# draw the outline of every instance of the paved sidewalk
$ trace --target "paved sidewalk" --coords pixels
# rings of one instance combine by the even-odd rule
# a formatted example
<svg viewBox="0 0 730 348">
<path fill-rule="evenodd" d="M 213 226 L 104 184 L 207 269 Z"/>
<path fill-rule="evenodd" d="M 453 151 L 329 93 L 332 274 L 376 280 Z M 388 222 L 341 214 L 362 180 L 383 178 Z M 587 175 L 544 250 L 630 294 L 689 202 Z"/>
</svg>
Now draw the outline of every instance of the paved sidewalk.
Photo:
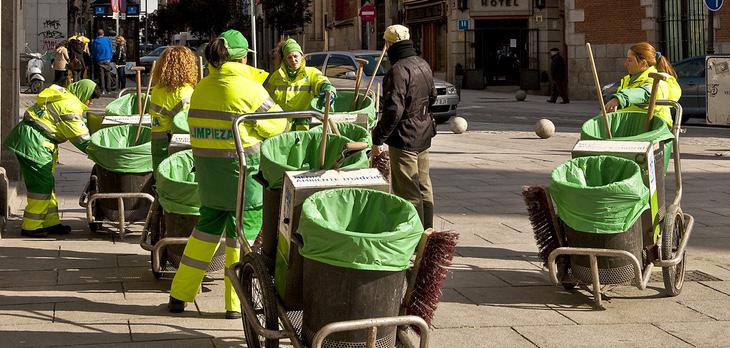
<svg viewBox="0 0 730 348">
<path fill-rule="evenodd" d="M 608 292 L 605 311 L 593 311 L 591 293 L 581 290 L 569 292 L 550 284 L 538 258 L 520 189 L 523 184 L 548 184 L 550 170 L 567 159 L 578 134 L 562 132 L 547 140 L 539 140 L 532 133 L 512 131 L 474 131 L 459 135 L 448 133 L 443 125 L 431 151 L 432 176 L 437 200 L 437 229 L 455 229 L 461 234 L 456 256 L 436 318 L 431 347 L 477 347 L 496 346 L 519 347 L 610 346 L 639 347 L 730 346 L 730 239 L 728 232 L 730 192 L 730 159 L 714 155 L 720 149 L 730 149 L 729 138 L 698 137 L 682 139 L 684 191 L 682 208 L 697 219 L 688 254 L 688 269 L 699 281 L 687 281 L 680 297 L 664 298 L 661 277 L 644 291 L 624 286 Z M 111 234 L 89 233 L 83 210 L 77 201 L 93 164 L 69 144 L 63 145 L 56 179 L 63 222 L 74 226 L 73 234 L 61 238 L 29 239 L 19 237 L 19 220 L 12 220 L 0 244 L 0 347 L 30 346 L 221 347 L 243 345 L 241 321 L 224 319 L 222 272 L 217 272 L 204 283 L 203 292 L 184 315 L 170 315 L 166 309 L 170 280 L 155 280 L 150 272 L 149 254 L 138 246 L 138 233 L 121 240 Z M 17 218 L 22 214 L 22 203 L 12 208 Z"/>
</svg>

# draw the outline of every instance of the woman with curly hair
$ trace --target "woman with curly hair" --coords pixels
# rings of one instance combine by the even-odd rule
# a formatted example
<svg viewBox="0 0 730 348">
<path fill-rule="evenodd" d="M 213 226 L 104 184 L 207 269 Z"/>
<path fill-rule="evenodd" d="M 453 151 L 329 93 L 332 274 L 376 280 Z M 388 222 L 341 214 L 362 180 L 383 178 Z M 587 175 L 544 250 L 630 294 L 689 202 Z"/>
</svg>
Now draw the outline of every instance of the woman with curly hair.
<svg viewBox="0 0 730 348">
<path fill-rule="evenodd" d="M 198 80 L 198 68 L 196 56 L 189 48 L 182 46 L 172 46 L 164 50 L 152 73 L 152 79 L 154 86 L 151 95 L 150 115 L 152 116 L 152 153 L 153 167 L 154 171 L 163 159 L 168 158 L 168 148 L 171 137 L 173 118 L 179 113 L 183 112 L 187 114 L 189 108 L 190 98 L 194 90 L 194 87 Z"/>
</svg>

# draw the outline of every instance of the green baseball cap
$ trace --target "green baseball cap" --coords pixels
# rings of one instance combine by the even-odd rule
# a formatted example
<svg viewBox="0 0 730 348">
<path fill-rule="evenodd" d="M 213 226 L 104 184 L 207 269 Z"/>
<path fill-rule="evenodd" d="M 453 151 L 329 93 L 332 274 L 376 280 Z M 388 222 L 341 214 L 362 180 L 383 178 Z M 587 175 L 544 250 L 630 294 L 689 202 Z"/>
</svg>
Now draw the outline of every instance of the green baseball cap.
<svg viewBox="0 0 730 348">
<path fill-rule="evenodd" d="M 231 30 L 226 31 L 218 37 L 223 40 L 226 48 L 227 48 L 230 59 L 240 59 L 246 56 L 249 51 L 255 53 L 255 51 L 249 49 L 249 45 L 247 40 L 242 33 L 236 30 L 231 29 Z"/>
</svg>

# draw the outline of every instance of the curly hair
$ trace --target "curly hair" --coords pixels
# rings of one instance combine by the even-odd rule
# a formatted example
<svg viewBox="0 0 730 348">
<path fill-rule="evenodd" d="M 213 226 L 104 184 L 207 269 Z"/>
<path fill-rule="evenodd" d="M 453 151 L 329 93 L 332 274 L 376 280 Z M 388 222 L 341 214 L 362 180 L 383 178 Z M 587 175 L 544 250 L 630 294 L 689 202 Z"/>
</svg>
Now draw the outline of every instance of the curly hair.
<svg viewBox="0 0 730 348">
<path fill-rule="evenodd" d="M 180 88 L 186 84 L 193 86 L 198 82 L 198 66 L 196 56 L 188 47 L 182 46 L 172 46 L 164 50 L 156 64 L 152 77 L 154 85 L 170 89 Z"/>
</svg>

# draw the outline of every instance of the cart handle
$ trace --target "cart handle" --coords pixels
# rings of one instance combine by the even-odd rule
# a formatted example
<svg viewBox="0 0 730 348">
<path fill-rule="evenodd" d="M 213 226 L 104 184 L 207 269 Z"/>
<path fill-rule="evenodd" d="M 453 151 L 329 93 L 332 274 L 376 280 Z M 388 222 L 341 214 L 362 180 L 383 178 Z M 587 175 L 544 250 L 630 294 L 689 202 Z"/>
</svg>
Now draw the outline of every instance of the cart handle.
<svg viewBox="0 0 730 348">
<path fill-rule="evenodd" d="M 309 110 L 303 111 L 288 111 L 272 112 L 250 113 L 241 115 L 236 118 L 232 125 L 232 129 L 234 136 L 234 141 L 239 162 L 239 167 L 238 190 L 236 200 L 236 233 L 243 250 L 247 253 L 252 252 L 251 247 L 243 235 L 242 230 L 242 214 L 245 196 L 246 163 L 244 149 L 240 135 L 239 126 L 242 122 L 249 121 L 276 119 L 290 119 L 314 117 L 321 121 L 324 119 L 324 115 L 317 111 Z"/>
<path fill-rule="evenodd" d="M 336 322 L 328 324 L 321 328 L 315 335 L 312 341 L 311 348 L 320 348 L 324 342 L 325 338 L 333 333 L 340 332 L 368 329 L 368 338 L 367 347 L 375 347 L 375 343 L 377 335 L 377 328 L 384 326 L 396 326 L 415 325 L 419 327 L 420 331 L 420 342 L 419 347 L 422 348 L 428 347 L 429 341 L 429 330 L 425 321 L 419 316 L 404 316 L 388 317 L 365 319 Z"/>
</svg>

